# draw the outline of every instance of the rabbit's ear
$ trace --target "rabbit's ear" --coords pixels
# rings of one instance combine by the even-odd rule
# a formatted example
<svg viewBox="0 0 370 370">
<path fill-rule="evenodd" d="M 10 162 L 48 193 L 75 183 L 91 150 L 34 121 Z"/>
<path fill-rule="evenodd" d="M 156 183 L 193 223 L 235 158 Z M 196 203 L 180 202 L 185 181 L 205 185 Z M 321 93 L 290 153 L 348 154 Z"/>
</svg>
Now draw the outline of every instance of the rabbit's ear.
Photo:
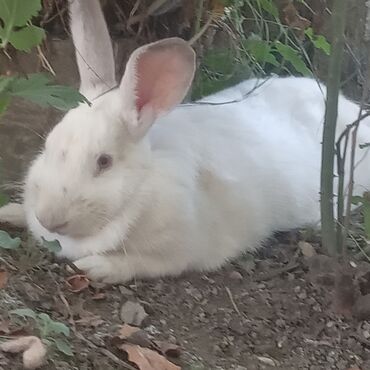
<svg viewBox="0 0 370 370">
<path fill-rule="evenodd" d="M 183 40 L 179 38 L 169 38 L 150 44 L 144 46 L 134 51 L 129 60 L 126 66 L 126 70 L 121 82 L 120 91 L 123 104 L 123 108 L 129 130 L 134 136 L 139 137 L 143 136 L 154 121 L 162 114 L 166 113 L 183 100 L 192 82 L 195 71 L 195 54 L 192 48 Z"/>
<path fill-rule="evenodd" d="M 77 61 L 81 81 L 80 92 L 89 98 L 93 98 L 98 95 L 112 88 L 116 85 L 114 60 L 112 45 L 106 23 L 98 0 L 69 0 L 70 4 L 70 14 L 71 20 L 70 25 Z"/>
</svg>

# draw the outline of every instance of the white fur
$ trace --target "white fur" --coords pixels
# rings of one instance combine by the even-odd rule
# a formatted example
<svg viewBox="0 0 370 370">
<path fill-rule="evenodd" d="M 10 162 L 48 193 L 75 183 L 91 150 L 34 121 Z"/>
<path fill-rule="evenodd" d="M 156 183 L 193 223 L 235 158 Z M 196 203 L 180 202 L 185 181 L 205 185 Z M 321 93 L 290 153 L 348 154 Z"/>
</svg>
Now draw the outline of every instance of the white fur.
<svg viewBox="0 0 370 370">
<path fill-rule="evenodd" d="M 126 281 L 134 277 L 153 277 L 179 274 L 187 270 L 212 270 L 246 250 L 253 250 L 274 231 L 285 230 L 319 222 L 319 193 L 321 146 L 325 88 L 313 80 L 305 78 L 271 78 L 245 99 L 233 104 L 180 106 L 171 111 L 171 107 L 184 96 L 193 72 L 191 52 L 181 41 L 171 39 L 158 44 L 152 44 L 133 54 L 120 87 L 96 99 L 91 107 L 84 105 L 70 111 L 48 136 L 45 149 L 31 167 L 26 180 L 24 203 L 29 228 L 37 238 L 58 239 L 62 247 L 61 255 L 68 257 L 93 278 L 109 282 Z M 148 52 L 148 58 L 164 49 L 177 55 L 184 64 L 184 79 L 166 76 L 178 85 L 178 91 L 172 95 L 164 88 L 157 92 L 156 101 L 166 101 L 165 109 L 160 110 L 150 100 L 145 109 L 151 113 L 142 118 L 135 107 L 135 71 L 138 56 Z M 259 82 L 251 80 L 206 98 L 202 102 L 222 102 L 240 99 Z M 357 118 L 359 107 L 341 96 L 338 125 L 338 133 Z M 356 170 L 356 191 L 361 192 L 370 185 L 369 158 L 365 157 Z M 107 153 L 113 156 L 113 167 L 97 176 L 95 171 L 97 155 Z M 39 222 L 36 215 L 45 223 L 60 224 L 69 221 L 62 235 L 49 233 Z M 358 143 L 370 141 L 369 121 L 361 124 Z M 150 124 L 167 110 L 171 112 L 159 118 L 150 129 Z"/>
</svg>

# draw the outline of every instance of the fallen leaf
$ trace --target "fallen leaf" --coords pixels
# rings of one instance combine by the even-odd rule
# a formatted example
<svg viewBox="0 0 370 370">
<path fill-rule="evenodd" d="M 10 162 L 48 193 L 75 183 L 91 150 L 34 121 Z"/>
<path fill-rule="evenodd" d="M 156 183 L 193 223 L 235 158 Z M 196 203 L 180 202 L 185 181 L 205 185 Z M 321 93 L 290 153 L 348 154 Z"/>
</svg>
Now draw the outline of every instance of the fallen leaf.
<svg viewBox="0 0 370 370">
<path fill-rule="evenodd" d="M 149 334 L 145 331 L 139 328 L 124 324 L 118 331 L 117 335 L 112 338 L 112 344 L 117 347 L 120 348 L 123 343 L 131 344 L 141 346 L 139 347 L 153 348 L 157 350 L 156 344 L 150 339 Z"/>
<path fill-rule="evenodd" d="M 129 324 L 124 324 L 118 331 L 118 337 L 122 339 L 126 339 L 128 338 L 135 333 L 141 330 L 140 328 L 128 325 Z"/>
<path fill-rule="evenodd" d="M 0 349 L 5 352 L 14 353 L 18 353 L 23 352 L 23 365 L 25 369 L 36 369 L 40 367 L 45 363 L 46 355 L 47 351 L 45 346 L 39 338 L 35 336 L 26 336 L 24 337 L 20 337 L 16 339 L 10 340 L 5 342 L 0 345 Z"/>
<path fill-rule="evenodd" d="M 147 348 L 143 348 L 139 346 L 135 345 L 127 344 L 123 344 L 120 348 L 127 352 L 129 361 L 133 363 L 141 370 L 181 370 L 181 368 L 170 362 L 163 356 L 152 350 Z"/>
<path fill-rule="evenodd" d="M 139 326 L 141 325 L 144 320 L 148 315 L 145 311 L 142 305 L 136 302 L 127 301 L 126 303 L 122 305 L 120 315 L 121 320 L 125 323 L 130 325 Z"/>
<path fill-rule="evenodd" d="M 3 270 L 4 271 L 0 271 L 0 289 L 6 288 L 4 287 L 7 285 L 8 279 L 8 275 L 7 271 Z"/>
<path fill-rule="evenodd" d="M 78 293 L 85 289 L 89 287 L 90 282 L 86 275 L 81 275 L 77 274 L 79 275 L 74 275 L 66 279 L 66 282 L 68 286 L 70 291 L 74 293 Z"/>
<path fill-rule="evenodd" d="M 158 349 L 162 354 L 167 356 L 170 357 L 177 358 L 180 356 L 181 352 L 181 347 L 175 344 L 162 341 L 154 341 L 154 342 Z"/>
</svg>

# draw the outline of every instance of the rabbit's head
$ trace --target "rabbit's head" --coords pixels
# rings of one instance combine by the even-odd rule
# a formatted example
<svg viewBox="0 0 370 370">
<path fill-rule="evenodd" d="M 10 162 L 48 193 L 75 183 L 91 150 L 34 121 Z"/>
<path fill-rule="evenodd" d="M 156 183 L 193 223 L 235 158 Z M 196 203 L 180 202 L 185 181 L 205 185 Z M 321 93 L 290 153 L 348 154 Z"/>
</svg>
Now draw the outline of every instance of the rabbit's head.
<svg viewBox="0 0 370 370">
<path fill-rule="evenodd" d="M 195 54 L 189 45 L 183 40 L 176 38 L 165 39 L 139 48 L 130 57 L 122 80 L 118 87 L 112 90 L 116 86 L 112 47 L 105 22 L 97 0 L 74 0 L 71 4 L 71 26 L 81 80 L 80 91 L 92 102 L 91 106 L 83 104 L 67 113 L 51 132 L 47 138 L 44 149 L 30 168 L 26 181 L 25 194 L 25 204 L 31 217 L 36 217 L 41 225 L 48 231 L 73 237 L 85 237 L 97 232 L 123 212 L 129 202 L 135 202 L 135 198 L 146 180 L 151 159 L 151 149 L 145 137 L 149 128 L 160 115 L 164 114 L 181 102 L 187 92 L 193 78 L 195 67 Z"/>
</svg>

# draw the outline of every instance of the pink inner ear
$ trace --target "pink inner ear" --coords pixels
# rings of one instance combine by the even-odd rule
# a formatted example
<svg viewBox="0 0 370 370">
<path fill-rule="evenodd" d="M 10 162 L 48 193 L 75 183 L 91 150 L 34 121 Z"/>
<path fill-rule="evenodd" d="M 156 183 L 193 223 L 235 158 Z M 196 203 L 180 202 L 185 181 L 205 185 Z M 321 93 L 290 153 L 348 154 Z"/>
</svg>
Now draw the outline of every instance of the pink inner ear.
<svg viewBox="0 0 370 370">
<path fill-rule="evenodd" d="M 149 49 L 138 56 L 136 67 L 137 84 L 136 87 L 136 107 L 139 113 L 145 105 L 150 105 L 156 115 L 169 110 L 175 105 L 181 102 L 189 85 L 189 74 L 194 72 L 189 66 L 189 61 L 178 48 L 175 47 L 157 48 Z"/>
</svg>

